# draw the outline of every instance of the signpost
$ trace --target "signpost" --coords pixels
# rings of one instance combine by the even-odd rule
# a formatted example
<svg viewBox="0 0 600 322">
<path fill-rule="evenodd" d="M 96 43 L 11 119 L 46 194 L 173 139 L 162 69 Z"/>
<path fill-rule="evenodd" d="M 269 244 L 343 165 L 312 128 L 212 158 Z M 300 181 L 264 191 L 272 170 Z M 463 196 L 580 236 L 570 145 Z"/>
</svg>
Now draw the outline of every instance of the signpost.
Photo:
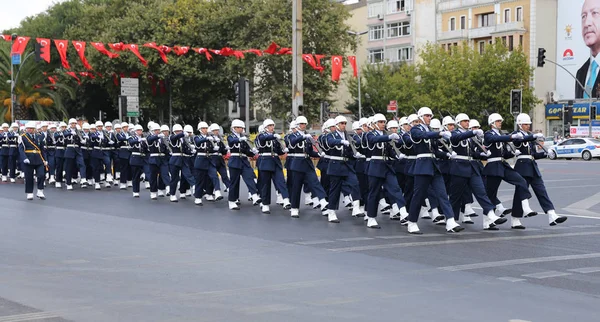
<svg viewBox="0 0 600 322">
<path fill-rule="evenodd" d="M 121 96 L 126 97 L 126 117 L 139 117 L 139 78 L 121 78 Z M 122 115 L 122 112 L 119 113 Z"/>
<path fill-rule="evenodd" d="M 21 54 L 15 53 L 13 53 L 11 57 L 12 57 L 12 63 L 13 65 L 17 65 L 21 64 Z"/>
<path fill-rule="evenodd" d="M 393 100 L 392 101 L 391 100 L 387 106 L 387 112 L 390 113 L 397 113 L 397 101 Z"/>
</svg>

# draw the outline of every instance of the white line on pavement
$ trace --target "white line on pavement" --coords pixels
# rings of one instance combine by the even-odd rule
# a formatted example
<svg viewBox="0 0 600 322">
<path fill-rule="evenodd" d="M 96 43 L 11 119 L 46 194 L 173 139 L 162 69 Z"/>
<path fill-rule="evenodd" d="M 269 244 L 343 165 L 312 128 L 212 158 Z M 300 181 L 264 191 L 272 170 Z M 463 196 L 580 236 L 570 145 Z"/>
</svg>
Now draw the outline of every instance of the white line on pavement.
<svg viewBox="0 0 600 322">
<path fill-rule="evenodd" d="M 453 266 L 437 267 L 441 270 L 452 271 L 461 271 L 478 269 L 487 268 L 491 268 L 526 264 L 548 262 L 560 261 L 595 258 L 600 258 L 600 253 L 590 253 L 588 254 L 567 255 L 561 256 L 554 256 L 544 257 L 528 258 L 507 260 L 499 261 L 485 262 Z"/>
<path fill-rule="evenodd" d="M 560 272 L 556 271 L 545 271 L 547 272 L 543 272 L 521 275 L 524 277 L 534 278 L 537 279 L 542 279 L 555 277 L 559 277 L 563 276 L 572 275 L 571 273 Z"/>
</svg>

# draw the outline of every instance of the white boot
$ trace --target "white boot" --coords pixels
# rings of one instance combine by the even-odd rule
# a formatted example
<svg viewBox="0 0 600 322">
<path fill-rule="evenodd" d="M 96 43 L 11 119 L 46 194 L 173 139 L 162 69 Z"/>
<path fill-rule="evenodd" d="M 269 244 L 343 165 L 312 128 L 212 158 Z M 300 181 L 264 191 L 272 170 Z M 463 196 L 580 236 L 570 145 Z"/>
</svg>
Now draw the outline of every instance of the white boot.
<svg viewBox="0 0 600 322">
<path fill-rule="evenodd" d="M 115 175 L 115 180 L 119 180 L 120 178 L 120 172 L 116 172 Z"/>
<path fill-rule="evenodd" d="M 155 192 L 151 192 L 150 195 L 151 200 L 157 200 L 157 193 Z"/>
<path fill-rule="evenodd" d="M 370 228 L 377 229 L 381 228 L 378 224 L 375 217 L 368 217 L 367 223 L 367 227 Z"/>
<path fill-rule="evenodd" d="M 196 205 L 202 206 L 203 205 L 202 198 L 195 198 L 194 203 Z M 230 201 L 230 205 L 231 207 L 231 203 Z M 235 205 L 235 202 L 234 203 Z M 237 207 L 237 204 L 236 205 Z"/>
<path fill-rule="evenodd" d="M 166 186 L 164 190 L 163 190 L 166 196 L 170 196 L 170 186 Z M 175 192 L 176 194 L 176 191 Z"/>
<path fill-rule="evenodd" d="M 528 199 L 525 199 L 521 201 L 523 212 L 523 217 L 525 218 L 532 217 L 537 215 L 537 212 L 533 211 L 530 207 L 529 204 Z"/>
<path fill-rule="evenodd" d="M 314 198 L 312 198 L 312 205 L 313 209 L 318 209 L 320 207 L 322 209 L 323 209 L 322 202 L 324 199 L 321 200 L 321 201 L 316 197 Z"/>
<path fill-rule="evenodd" d="M 158 190 L 157 194 L 159 198 L 160 197 L 164 197 L 165 195 L 165 191 L 163 190 Z"/>
<path fill-rule="evenodd" d="M 489 223 L 494 224 L 491 226 L 494 226 L 502 224 L 506 222 L 507 220 L 506 218 L 500 217 L 496 215 L 493 211 L 489 211 L 487 215 L 484 216 L 484 219 L 487 218 L 489 222 Z"/>
<path fill-rule="evenodd" d="M 2 176 L 2 182 L 7 182 L 7 176 Z"/>
<path fill-rule="evenodd" d="M 185 193 L 180 193 L 179 198 L 180 199 L 185 200 L 186 198 L 186 197 Z"/>
<path fill-rule="evenodd" d="M 266 214 L 270 214 L 270 207 L 267 205 L 265 205 L 261 204 L 261 212 Z"/>
<path fill-rule="evenodd" d="M 409 215 L 407 211 L 405 206 L 404 206 L 399 209 L 400 217 L 401 224 L 405 223 Z"/>
<path fill-rule="evenodd" d="M 135 198 L 139 198 L 140 196 L 141 195 L 137 192 L 133 192 L 133 197 Z"/>
<path fill-rule="evenodd" d="M 49 184 L 53 184 L 57 181 L 55 181 L 55 177 L 54 175 L 50 175 L 49 182 Z"/>
<path fill-rule="evenodd" d="M 497 216 L 502 217 L 503 217 L 506 215 L 511 213 L 511 210 L 506 208 L 505 208 L 501 203 L 495 206 L 496 210 L 496 212 Z"/>
<path fill-rule="evenodd" d="M 120 183 L 119 187 L 120 187 L 121 190 L 125 190 L 127 189 L 127 185 L 124 183 Z"/>
<path fill-rule="evenodd" d="M 427 197 L 424 201 L 426 205 L 426 206 L 428 209 L 432 207 L 431 206 L 430 202 L 428 198 Z"/>
<path fill-rule="evenodd" d="M 37 197 L 42 200 L 45 200 L 46 198 L 44 194 L 43 190 L 39 190 L 38 188 L 37 193 Z"/>
<path fill-rule="evenodd" d="M 223 197 L 220 190 L 215 190 L 214 192 L 215 200 L 222 200 L 223 198 Z"/>
<path fill-rule="evenodd" d="M 523 226 L 520 220 L 520 218 L 512 217 L 511 218 L 511 228 L 514 229 L 525 229 L 525 226 Z"/>
<path fill-rule="evenodd" d="M 101 190 L 101 188 L 100 183 L 95 183 L 95 190 Z"/>
<path fill-rule="evenodd" d="M 328 202 L 324 199 L 322 199 L 317 203 L 316 204 L 318 208 L 320 205 L 320 208 L 322 212 L 326 210 L 327 210 Z"/>
<path fill-rule="evenodd" d="M 177 198 L 176 194 L 174 194 L 170 196 L 170 202 L 178 202 L 178 198 Z"/>
<path fill-rule="evenodd" d="M 464 228 L 457 224 L 454 218 L 448 218 L 446 221 L 446 228 L 447 232 L 456 233 L 461 231 L 465 229 Z"/>
<path fill-rule="evenodd" d="M 294 218 L 299 218 L 299 209 L 295 209 L 293 207 L 290 211 L 291 217 Z"/>
<path fill-rule="evenodd" d="M 366 211 L 364 206 L 360 206 L 360 209 L 361 213 L 365 215 L 366 217 Z"/>
<path fill-rule="evenodd" d="M 191 197 L 192 193 L 191 189 L 188 189 L 185 194 L 185 195 L 189 197 L 190 195 Z"/>
<path fill-rule="evenodd" d="M 278 191 L 276 195 L 277 196 L 276 199 L 276 204 L 281 205 L 283 205 L 283 198 L 282 196 Z"/>
<path fill-rule="evenodd" d="M 472 206 L 472 204 L 468 203 L 469 204 L 465 204 L 465 209 L 464 214 L 465 212 L 466 216 L 470 217 L 477 214 L 476 213 L 473 209 Z"/>
<path fill-rule="evenodd" d="M 408 232 L 411 234 L 422 234 L 422 233 L 419 228 L 416 222 L 410 222 L 409 220 L 408 225 Z"/>
<path fill-rule="evenodd" d="M 72 185 L 68 185 L 66 186 L 68 191 L 72 191 L 73 190 L 73 186 Z"/>
<path fill-rule="evenodd" d="M 257 205 L 260 204 L 261 200 L 261 198 L 257 195 L 259 194 L 254 194 L 251 196 L 252 202 L 253 200 L 253 205 Z"/>
<path fill-rule="evenodd" d="M 391 209 L 391 206 L 386 202 L 384 198 L 383 198 L 379 200 L 379 205 L 378 203 L 379 211 L 383 214 L 389 214 Z"/>
<path fill-rule="evenodd" d="M 215 199 L 213 195 L 206 194 L 205 196 L 204 196 L 207 201 L 215 201 Z"/>
<path fill-rule="evenodd" d="M 350 197 L 351 196 L 344 196 L 343 201 L 345 207 L 348 208 L 352 208 L 353 206 L 352 200 L 353 201 Z"/>
<path fill-rule="evenodd" d="M 82 180 L 81 178 L 80 184 L 81 188 L 87 188 L 88 183 L 86 179 L 84 177 Z"/>
<path fill-rule="evenodd" d="M 460 215 L 462 219 L 462 223 L 469 224 L 474 224 L 474 222 L 470 216 L 466 215 L 466 214 L 461 212 Z"/>
<path fill-rule="evenodd" d="M 364 214 L 361 210 L 360 204 L 360 200 L 356 200 L 352 201 L 352 216 L 355 217 L 360 217 L 364 216 Z"/>
<path fill-rule="evenodd" d="M 311 197 L 311 193 L 305 193 L 304 195 L 304 199 L 305 205 L 309 205 L 309 206 L 314 204 L 313 201 L 313 199 Z"/>
<path fill-rule="evenodd" d="M 335 211 L 333 210 L 329 210 L 328 213 L 328 221 L 331 223 L 338 223 L 340 222 L 336 215 Z"/>
<path fill-rule="evenodd" d="M 282 202 L 284 210 L 285 208 L 286 210 L 291 208 L 291 204 L 289 198 L 284 198 Z"/>
<path fill-rule="evenodd" d="M 34 197 L 33 193 L 27 193 L 26 196 L 27 200 L 33 200 L 33 195 Z"/>
<path fill-rule="evenodd" d="M 104 181 L 106 177 L 107 176 L 103 173 L 101 173 L 100 176 L 100 181 Z"/>
<path fill-rule="evenodd" d="M 428 211 L 428 207 L 421 207 L 420 214 L 420 218 L 423 219 L 431 219 L 431 216 Z M 436 217 L 438 216 L 434 216 L 434 220 Z M 436 209 L 435 209 L 436 211 L 438 210 Z M 432 211 L 433 213 L 433 208 Z"/>
<path fill-rule="evenodd" d="M 132 187 L 132 181 L 127 181 L 126 185 L 128 186 L 126 187 Z"/>
<path fill-rule="evenodd" d="M 238 210 L 240 209 L 236 202 L 229 201 L 228 203 L 229 205 L 229 209 L 232 210 Z"/>
<path fill-rule="evenodd" d="M 550 226 L 554 226 L 558 224 L 562 223 L 566 221 L 568 217 L 564 216 L 560 216 L 556 214 L 555 210 L 550 210 L 547 212 L 549 216 L 549 222 Z"/>
<path fill-rule="evenodd" d="M 150 184 L 147 180 L 145 183 L 145 189 L 150 189 Z"/>
<path fill-rule="evenodd" d="M 393 204 L 392 205 L 392 209 L 390 215 L 390 220 L 400 220 L 401 215 L 400 214 L 400 210 L 397 204 L 395 203 Z"/>
<path fill-rule="evenodd" d="M 112 174 L 107 174 L 106 177 L 106 181 L 110 183 L 114 182 L 113 181 L 113 177 Z"/>
<path fill-rule="evenodd" d="M 105 184 L 105 188 L 111 188 L 111 184 L 112 180 L 111 182 L 106 181 Z"/>
<path fill-rule="evenodd" d="M 55 182 L 55 187 L 58 188 L 62 188 L 62 184 L 59 182 Z"/>
<path fill-rule="evenodd" d="M 10 178 L 10 182 L 13 183 L 17 182 L 16 181 L 16 179 L 12 178 Z"/>
<path fill-rule="evenodd" d="M 249 191 L 248 196 L 248 201 L 252 201 L 252 195 Z"/>
</svg>

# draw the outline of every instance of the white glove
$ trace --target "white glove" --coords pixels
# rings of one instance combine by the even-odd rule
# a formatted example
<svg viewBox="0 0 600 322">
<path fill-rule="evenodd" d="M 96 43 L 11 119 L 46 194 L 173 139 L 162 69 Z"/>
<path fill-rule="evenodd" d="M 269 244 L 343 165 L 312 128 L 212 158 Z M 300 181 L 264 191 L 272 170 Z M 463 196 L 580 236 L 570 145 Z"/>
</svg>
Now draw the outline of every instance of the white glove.
<svg viewBox="0 0 600 322">
<path fill-rule="evenodd" d="M 44 166 L 48 167 L 46 166 L 48 166 L 48 162 L 46 161 L 44 161 Z"/>
<path fill-rule="evenodd" d="M 86 144 L 87 140 L 84 139 L 83 141 L 82 139 L 80 143 L 82 144 Z"/>
<path fill-rule="evenodd" d="M 453 151 L 454 152 L 448 153 L 447 152 L 447 156 L 451 159 L 452 159 L 456 158 L 457 154 L 457 153 Z"/>
<path fill-rule="evenodd" d="M 115 144 L 114 143 L 114 141 L 110 140 L 108 143 L 111 145 Z"/>
<path fill-rule="evenodd" d="M 255 148 L 254 147 L 251 151 L 252 153 L 257 154 L 258 154 L 258 150 Z"/>
<path fill-rule="evenodd" d="M 516 150 L 514 153 L 515 156 L 518 156 L 522 154 L 519 150 Z"/>
<path fill-rule="evenodd" d="M 399 140 L 399 135 L 397 133 L 393 133 L 388 136 L 391 140 Z"/>
<path fill-rule="evenodd" d="M 356 159 L 360 158 L 364 158 L 365 157 L 364 155 L 360 153 L 356 153 L 354 156 L 354 158 L 358 158 Z"/>
<path fill-rule="evenodd" d="M 534 136 L 534 138 L 539 139 L 539 138 L 543 138 L 545 136 L 541 133 L 535 133 Z"/>
<path fill-rule="evenodd" d="M 473 133 L 477 136 L 483 136 L 484 134 L 483 130 L 479 129 L 475 129 L 477 130 L 473 130 Z"/>
<path fill-rule="evenodd" d="M 487 157 L 491 156 L 491 152 L 489 150 L 485 152 L 485 153 Z"/>
<path fill-rule="evenodd" d="M 449 140 L 451 137 L 452 136 L 451 132 L 447 131 L 441 131 L 439 135 L 445 139 Z"/>
<path fill-rule="evenodd" d="M 243 142 L 247 141 L 247 137 L 240 137 L 240 139 L 239 140 Z"/>
<path fill-rule="evenodd" d="M 523 134 L 519 132 L 520 133 L 516 133 L 511 135 L 511 139 L 515 140 L 517 139 L 521 140 L 519 139 L 523 139 Z"/>
<path fill-rule="evenodd" d="M 213 150 L 215 151 L 219 151 L 219 146 L 214 146 Z"/>
<path fill-rule="evenodd" d="M 184 137 L 188 137 L 189 135 L 189 133 L 187 132 L 183 132 L 184 136 Z"/>
<path fill-rule="evenodd" d="M 30 164 L 30 160 L 28 159 L 24 159 L 23 163 L 26 164 Z"/>
<path fill-rule="evenodd" d="M 216 140 L 211 136 L 207 136 L 206 139 L 211 142 L 214 142 Z"/>
<path fill-rule="evenodd" d="M 322 158 L 323 158 L 327 155 L 323 152 L 322 152 L 318 154 L 320 155 L 319 156 Z"/>
<path fill-rule="evenodd" d="M 407 156 L 405 154 L 401 153 L 395 157 L 399 160 L 405 159 Z"/>
<path fill-rule="evenodd" d="M 226 146 L 225 148 L 228 152 L 231 148 L 229 146 Z"/>
<path fill-rule="evenodd" d="M 162 133 L 161 133 L 157 135 L 159 136 L 157 137 L 161 138 L 164 138 L 166 136 Z"/>
<path fill-rule="evenodd" d="M 143 142 L 147 141 L 147 138 L 140 138 L 139 141 Z"/>
<path fill-rule="evenodd" d="M 284 152 L 282 153 L 288 153 L 289 151 L 289 149 L 288 148 L 284 148 L 282 151 Z"/>
<path fill-rule="evenodd" d="M 349 141 L 345 140 L 341 140 L 341 143 L 346 146 L 349 146 L 350 142 L 349 144 Z"/>
<path fill-rule="evenodd" d="M 275 139 L 279 140 L 280 138 L 281 140 L 281 136 L 278 134 L 276 134 L 272 135 L 276 138 Z"/>
<path fill-rule="evenodd" d="M 309 134 L 305 134 L 303 137 L 306 139 L 311 139 L 312 137 L 313 136 Z"/>
</svg>

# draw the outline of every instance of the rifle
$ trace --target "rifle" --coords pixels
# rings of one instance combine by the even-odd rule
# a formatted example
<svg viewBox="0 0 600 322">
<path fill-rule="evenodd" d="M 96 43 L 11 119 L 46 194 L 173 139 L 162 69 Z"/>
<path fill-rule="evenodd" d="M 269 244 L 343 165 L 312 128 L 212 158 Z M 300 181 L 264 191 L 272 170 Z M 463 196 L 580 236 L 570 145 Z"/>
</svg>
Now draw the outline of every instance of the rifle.
<svg viewBox="0 0 600 322">
<path fill-rule="evenodd" d="M 513 143 L 511 142 L 506 142 L 506 145 L 509 151 L 510 152 L 514 154 L 517 150 Z M 489 117 L 489 112 L 485 109 L 483 110 L 484 114 L 484 115 Z M 502 131 L 501 133 L 505 135 L 509 135 L 507 134 L 508 132 L 506 131 Z"/>
<path fill-rule="evenodd" d="M 478 136 L 474 136 L 472 139 L 475 144 L 485 153 L 487 153 L 487 149 L 483 146 L 483 144 L 480 140 Z M 455 119 L 455 116 L 454 116 L 450 113 L 447 111 L 445 111 L 446 113 L 454 119 Z"/>
</svg>

